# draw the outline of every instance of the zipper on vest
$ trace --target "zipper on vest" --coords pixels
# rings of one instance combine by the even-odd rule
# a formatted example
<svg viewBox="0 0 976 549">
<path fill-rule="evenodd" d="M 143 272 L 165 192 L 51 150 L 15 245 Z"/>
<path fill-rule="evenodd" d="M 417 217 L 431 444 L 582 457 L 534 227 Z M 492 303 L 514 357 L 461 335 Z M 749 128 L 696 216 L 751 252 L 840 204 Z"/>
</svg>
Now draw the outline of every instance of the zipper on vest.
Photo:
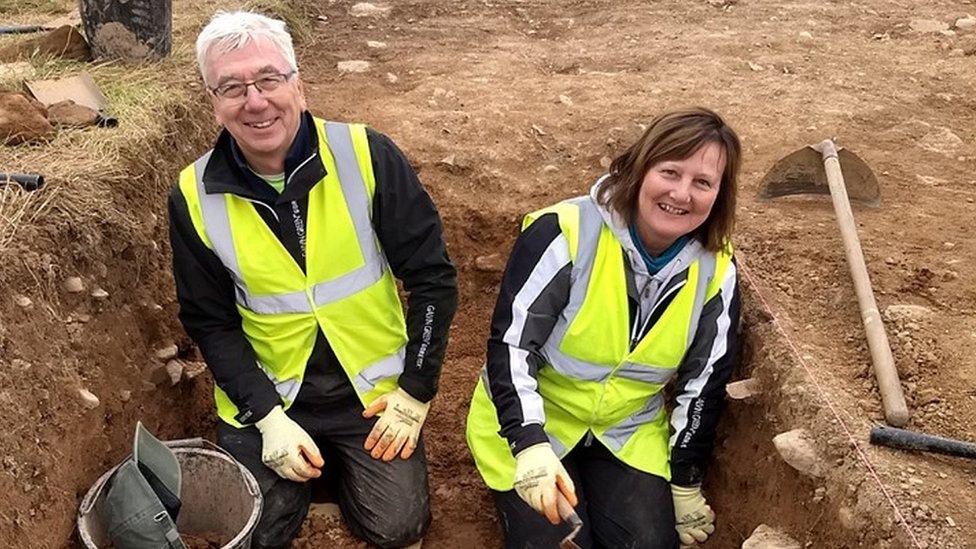
<svg viewBox="0 0 976 549">
<path fill-rule="evenodd" d="M 241 196 L 237 197 L 254 204 L 263 206 L 269 210 L 274 217 L 276 221 L 280 224 L 280 220 L 277 214 L 272 207 L 265 203 L 260 201 Z"/>
<path fill-rule="evenodd" d="M 299 172 L 306 164 L 316 157 L 318 153 L 312 153 L 312 154 L 297 166 L 287 178 L 285 184 L 286 189 L 295 174 Z"/>
<path fill-rule="evenodd" d="M 594 437 L 592 430 L 588 430 L 584 440 L 584 447 L 590 447 L 592 444 Z"/>
<path fill-rule="evenodd" d="M 634 350 L 639 342 L 646 334 L 649 328 L 648 324 L 659 306 L 671 295 L 677 292 L 687 284 L 687 280 L 676 285 L 670 289 L 657 300 L 655 302 L 653 306 L 644 320 L 639 331 L 637 327 L 638 322 L 635 321 L 634 329 L 631 340 L 630 351 Z M 640 319 L 640 303 L 637 304 L 637 319 Z"/>
</svg>

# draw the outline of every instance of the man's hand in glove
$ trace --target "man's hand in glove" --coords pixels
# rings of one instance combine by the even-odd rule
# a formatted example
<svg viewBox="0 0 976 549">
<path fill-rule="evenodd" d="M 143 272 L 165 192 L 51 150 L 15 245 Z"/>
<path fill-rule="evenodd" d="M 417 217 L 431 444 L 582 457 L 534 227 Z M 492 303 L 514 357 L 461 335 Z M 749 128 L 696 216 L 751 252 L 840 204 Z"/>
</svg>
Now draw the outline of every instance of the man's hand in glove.
<svg viewBox="0 0 976 549">
<path fill-rule="evenodd" d="M 715 531 L 714 524 L 715 514 L 707 503 L 701 492 L 700 487 L 685 487 L 673 485 L 671 486 L 676 518 L 676 528 L 678 532 L 680 542 L 683 546 L 692 545 L 706 541 L 709 535 Z"/>
<path fill-rule="evenodd" d="M 418 444 L 421 429 L 425 421 L 429 408 L 429 403 L 422 403 L 398 387 L 397 389 L 381 396 L 371 403 L 363 412 L 364 417 L 369 418 L 381 411 L 384 412 L 367 437 L 364 446 L 366 450 L 370 450 L 373 458 L 391 462 L 398 454 L 404 459 L 408 459 L 414 452 Z"/>
<path fill-rule="evenodd" d="M 531 507 L 545 516 L 554 525 L 561 521 L 557 506 L 557 489 L 563 494 L 573 507 L 578 504 L 574 484 L 563 465 L 552 449 L 550 443 L 539 443 L 523 450 L 516 455 L 516 465 L 514 481 L 514 487 L 518 495 Z"/>
<path fill-rule="evenodd" d="M 303 482 L 321 475 L 320 469 L 324 464 L 319 448 L 305 430 L 287 416 L 280 405 L 274 407 L 267 415 L 255 424 L 262 436 L 262 461 L 283 478 L 298 482 Z"/>
</svg>

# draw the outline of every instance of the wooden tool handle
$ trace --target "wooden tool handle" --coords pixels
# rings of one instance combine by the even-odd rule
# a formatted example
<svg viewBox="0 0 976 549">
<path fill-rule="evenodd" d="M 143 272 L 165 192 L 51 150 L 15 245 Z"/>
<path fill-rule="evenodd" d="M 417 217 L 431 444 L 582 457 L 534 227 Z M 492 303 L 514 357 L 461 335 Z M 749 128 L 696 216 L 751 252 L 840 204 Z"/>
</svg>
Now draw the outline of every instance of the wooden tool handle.
<svg viewBox="0 0 976 549">
<path fill-rule="evenodd" d="M 848 264 L 853 280 L 870 352 L 874 371 L 883 403 L 887 423 L 899 428 L 908 422 L 909 413 L 882 320 L 876 302 L 863 255 L 835 146 L 831 140 L 825 140 L 816 147 L 822 154 L 833 204 L 845 249 Z"/>
<path fill-rule="evenodd" d="M 569 502 L 565 495 L 557 488 L 557 509 L 561 519 L 574 527 L 581 525 L 582 522 L 572 505 Z"/>
</svg>

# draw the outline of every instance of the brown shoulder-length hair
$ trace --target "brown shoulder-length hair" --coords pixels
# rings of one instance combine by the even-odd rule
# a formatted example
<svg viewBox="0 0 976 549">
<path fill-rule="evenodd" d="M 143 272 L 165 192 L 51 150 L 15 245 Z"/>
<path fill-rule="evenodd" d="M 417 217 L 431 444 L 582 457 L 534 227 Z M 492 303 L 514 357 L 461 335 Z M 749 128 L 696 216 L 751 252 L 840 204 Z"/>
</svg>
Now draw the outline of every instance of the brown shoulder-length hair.
<svg viewBox="0 0 976 549">
<path fill-rule="evenodd" d="M 598 202 L 624 219 L 630 224 L 634 221 L 640 188 L 647 173 L 657 162 L 686 159 L 707 143 L 716 143 L 723 148 L 726 163 L 716 200 L 707 219 L 694 233 L 708 250 L 715 252 L 722 248 L 730 239 L 734 221 L 737 179 L 741 160 L 741 145 L 738 137 L 716 112 L 700 107 L 693 107 L 664 113 L 655 118 L 641 137 L 611 163 L 608 176 L 601 185 L 597 195 Z"/>
</svg>

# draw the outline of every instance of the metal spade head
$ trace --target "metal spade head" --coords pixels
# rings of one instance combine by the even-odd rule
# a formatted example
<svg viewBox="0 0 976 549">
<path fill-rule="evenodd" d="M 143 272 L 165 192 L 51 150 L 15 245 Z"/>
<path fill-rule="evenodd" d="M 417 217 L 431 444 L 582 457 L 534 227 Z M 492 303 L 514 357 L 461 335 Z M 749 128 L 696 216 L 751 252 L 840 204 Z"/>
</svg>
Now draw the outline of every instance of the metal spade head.
<svg viewBox="0 0 976 549">
<path fill-rule="evenodd" d="M 823 162 L 822 154 L 812 146 L 808 146 L 794 152 L 778 161 L 763 178 L 758 196 L 761 201 L 783 196 L 809 194 L 830 194 Z M 845 149 L 838 148 L 838 158 L 849 198 L 865 205 L 875 207 L 880 206 L 880 194 L 878 181 L 870 167 L 855 154 Z"/>
</svg>

